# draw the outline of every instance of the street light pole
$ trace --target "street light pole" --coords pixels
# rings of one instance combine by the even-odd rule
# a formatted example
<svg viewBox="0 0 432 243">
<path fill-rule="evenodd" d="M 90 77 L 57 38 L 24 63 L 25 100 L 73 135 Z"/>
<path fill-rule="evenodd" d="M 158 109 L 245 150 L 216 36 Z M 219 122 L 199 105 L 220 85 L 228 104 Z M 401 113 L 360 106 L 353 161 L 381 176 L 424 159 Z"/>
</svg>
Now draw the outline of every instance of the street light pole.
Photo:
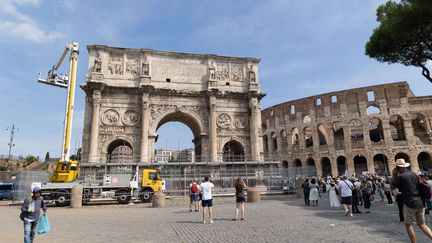
<svg viewBox="0 0 432 243">
<path fill-rule="evenodd" d="M 11 126 L 13 127 L 9 127 L 5 130 L 11 130 L 10 140 L 8 144 L 9 148 L 9 150 L 7 160 L 7 168 L 9 168 L 9 163 L 11 156 L 11 151 L 13 146 L 14 148 L 15 144 L 13 143 L 15 130 L 18 131 L 20 130 L 13 125 Z"/>
</svg>

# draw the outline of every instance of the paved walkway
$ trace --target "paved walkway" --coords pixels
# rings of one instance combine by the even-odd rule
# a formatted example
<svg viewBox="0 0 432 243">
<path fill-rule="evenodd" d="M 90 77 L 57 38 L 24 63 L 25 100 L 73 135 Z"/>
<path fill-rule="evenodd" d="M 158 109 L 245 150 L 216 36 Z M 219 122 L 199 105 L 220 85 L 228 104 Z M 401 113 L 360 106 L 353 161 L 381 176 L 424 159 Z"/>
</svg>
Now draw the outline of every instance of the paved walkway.
<svg viewBox="0 0 432 243">
<path fill-rule="evenodd" d="M 49 207 L 49 215 L 53 230 L 50 234 L 38 235 L 35 242 L 149 242 L 363 242 L 408 242 L 403 223 L 398 223 L 397 206 L 387 206 L 382 202 L 373 202 L 372 213 L 345 217 L 342 209 L 330 209 L 328 201 L 324 195 L 318 207 L 304 207 L 301 199 L 284 196 L 265 196 L 260 204 L 246 204 L 246 221 L 232 221 L 234 210 L 234 198 L 215 198 L 214 209 L 214 224 L 201 224 L 201 213 L 189 213 L 186 200 L 168 200 L 168 207 L 161 209 L 151 208 L 149 204 L 121 205 L 108 205 L 88 206 L 78 209 Z M 22 242 L 22 224 L 18 217 L 19 213 L 19 207 L 0 206 L 0 213 L 2 222 L 0 242 Z M 416 227 L 418 242 L 429 242 L 420 231 Z"/>
</svg>

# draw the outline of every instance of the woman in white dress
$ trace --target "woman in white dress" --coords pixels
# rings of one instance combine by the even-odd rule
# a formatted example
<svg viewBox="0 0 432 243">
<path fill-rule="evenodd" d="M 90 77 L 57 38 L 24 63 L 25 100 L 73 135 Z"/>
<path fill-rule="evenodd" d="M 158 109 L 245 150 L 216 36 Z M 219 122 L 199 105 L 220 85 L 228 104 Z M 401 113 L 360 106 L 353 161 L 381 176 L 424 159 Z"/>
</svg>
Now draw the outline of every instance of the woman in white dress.
<svg viewBox="0 0 432 243">
<path fill-rule="evenodd" d="M 309 200 L 312 204 L 312 206 L 318 206 L 319 191 L 319 187 L 315 178 L 312 178 L 310 183 L 309 184 L 309 191 L 310 189 L 309 196 Z"/>
<path fill-rule="evenodd" d="M 340 207 L 340 203 L 338 199 L 337 192 L 338 189 L 333 180 L 331 182 L 330 180 L 329 193 L 329 197 L 330 205 L 333 209 L 334 207 L 336 208 Z"/>
</svg>

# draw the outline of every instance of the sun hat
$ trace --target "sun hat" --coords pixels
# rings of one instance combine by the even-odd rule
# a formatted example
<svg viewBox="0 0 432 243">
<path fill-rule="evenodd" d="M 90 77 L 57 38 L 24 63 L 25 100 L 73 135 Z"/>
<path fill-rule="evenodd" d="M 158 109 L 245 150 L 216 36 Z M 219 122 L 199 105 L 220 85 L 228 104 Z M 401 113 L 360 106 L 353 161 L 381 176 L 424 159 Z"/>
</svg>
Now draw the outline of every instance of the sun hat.
<svg viewBox="0 0 432 243">
<path fill-rule="evenodd" d="M 396 166 L 401 167 L 409 167 L 410 165 L 410 163 L 406 163 L 404 159 L 402 158 L 398 159 L 396 161 Z"/>
</svg>

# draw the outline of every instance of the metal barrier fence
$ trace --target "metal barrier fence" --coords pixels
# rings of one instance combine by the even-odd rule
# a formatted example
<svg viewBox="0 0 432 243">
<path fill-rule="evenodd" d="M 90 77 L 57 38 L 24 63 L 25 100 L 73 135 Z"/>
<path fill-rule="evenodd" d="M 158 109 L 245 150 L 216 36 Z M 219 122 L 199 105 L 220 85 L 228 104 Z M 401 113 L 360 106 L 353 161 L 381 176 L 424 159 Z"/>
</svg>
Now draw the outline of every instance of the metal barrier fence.
<svg viewBox="0 0 432 243">
<path fill-rule="evenodd" d="M 31 194 L 31 184 L 34 182 L 47 182 L 49 177 L 49 173 L 44 171 L 20 171 L 16 173 L 15 185 L 14 187 L 13 200 L 16 201 L 21 201 L 30 196 Z"/>
<path fill-rule="evenodd" d="M 249 188 L 259 185 L 264 186 L 270 191 L 282 191 L 284 184 L 292 191 L 296 189 L 296 179 L 300 177 L 302 178 L 316 176 L 316 170 L 314 166 L 292 167 L 284 167 L 279 164 L 261 164 L 257 165 L 239 164 L 226 164 L 218 166 L 192 165 L 177 165 L 165 165 L 159 168 L 160 178 L 165 181 L 165 195 L 170 196 L 189 195 L 189 185 L 194 179 L 199 183 L 203 182 L 205 176 L 209 176 L 212 183 L 215 185 L 214 194 L 231 194 L 235 192 L 234 186 L 237 177 L 241 177 Z M 31 184 L 34 182 L 48 182 L 49 177 L 49 173 L 45 171 L 21 171 L 17 172 L 0 172 L 0 177 L 2 181 L 11 181 L 15 182 L 14 193 L 14 200 L 19 201 L 24 200 L 27 196 L 31 195 Z M 78 179 L 85 184 L 102 185 L 105 173 L 126 174 L 132 179 L 137 167 L 132 166 L 125 170 L 115 167 L 110 169 L 106 169 L 98 167 L 86 168 L 80 171 Z M 143 171 L 141 167 L 140 174 Z"/>
</svg>

